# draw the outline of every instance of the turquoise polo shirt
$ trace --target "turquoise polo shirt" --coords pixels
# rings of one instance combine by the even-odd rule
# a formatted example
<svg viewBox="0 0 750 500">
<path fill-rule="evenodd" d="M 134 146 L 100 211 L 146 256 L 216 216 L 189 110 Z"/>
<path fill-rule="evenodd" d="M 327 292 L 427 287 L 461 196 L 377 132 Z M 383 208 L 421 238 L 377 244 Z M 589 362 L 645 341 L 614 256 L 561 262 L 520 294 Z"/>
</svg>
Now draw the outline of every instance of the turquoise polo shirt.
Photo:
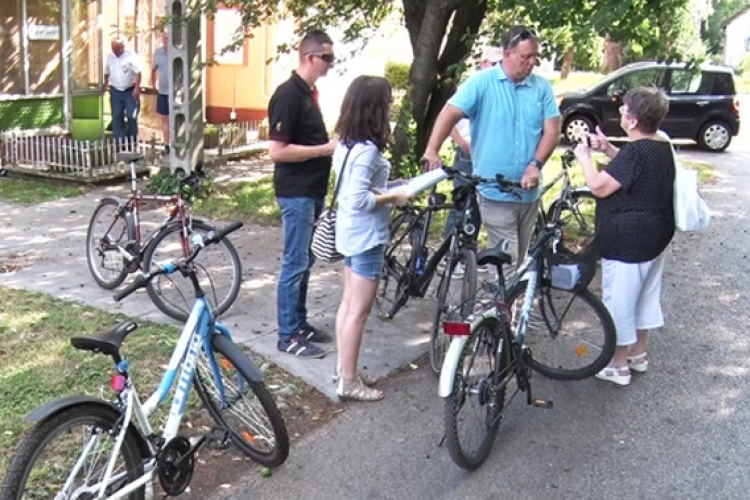
<svg viewBox="0 0 750 500">
<path fill-rule="evenodd" d="M 526 168 L 533 157 L 543 132 L 544 121 L 561 116 L 551 86 L 547 80 L 533 73 L 518 85 L 509 79 L 500 63 L 479 72 L 464 82 L 448 102 L 460 109 L 471 121 L 471 151 L 474 174 L 490 179 L 501 172 L 508 180 L 520 181 Z M 529 202 L 538 200 L 541 187 L 528 191 L 519 188 L 520 200 L 511 194 L 500 192 L 496 186 L 484 185 L 478 188 L 482 196 L 494 201 Z"/>
</svg>

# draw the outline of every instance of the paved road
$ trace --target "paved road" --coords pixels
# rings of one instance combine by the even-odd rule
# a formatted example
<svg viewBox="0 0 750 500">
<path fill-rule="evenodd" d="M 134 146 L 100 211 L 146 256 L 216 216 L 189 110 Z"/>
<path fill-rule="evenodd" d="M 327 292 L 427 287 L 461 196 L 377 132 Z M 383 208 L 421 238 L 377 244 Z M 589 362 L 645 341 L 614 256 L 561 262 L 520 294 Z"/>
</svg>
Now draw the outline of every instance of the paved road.
<svg viewBox="0 0 750 500">
<path fill-rule="evenodd" d="M 678 234 L 668 251 L 664 303 L 668 325 L 651 339 L 649 373 L 636 376 L 630 387 L 622 388 L 594 380 L 571 383 L 553 382 L 537 376 L 533 381 L 537 395 L 554 399 L 554 410 L 530 409 L 518 398 L 508 412 L 489 460 L 476 473 L 465 473 L 451 462 L 446 449 L 438 447 L 442 434 L 442 402 L 436 395 L 436 382 L 425 366 L 385 383 L 386 400 L 375 404 L 353 404 L 333 423 L 295 443 L 289 461 L 266 480 L 256 473 L 219 492 L 213 499 L 405 499 L 511 498 L 526 499 L 679 499 L 748 498 L 750 489 L 750 405 L 746 389 L 750 372 L 748 293 L 750 190 L 750 143 L 738 140 L 724 155 L 711 155 L 685 149 L 679 154 L 709 161 L 717 166 L 718 182 L 703 190 L 714 212 L 714 223 L 707 232 L 693 235 Z"/>
</svg>

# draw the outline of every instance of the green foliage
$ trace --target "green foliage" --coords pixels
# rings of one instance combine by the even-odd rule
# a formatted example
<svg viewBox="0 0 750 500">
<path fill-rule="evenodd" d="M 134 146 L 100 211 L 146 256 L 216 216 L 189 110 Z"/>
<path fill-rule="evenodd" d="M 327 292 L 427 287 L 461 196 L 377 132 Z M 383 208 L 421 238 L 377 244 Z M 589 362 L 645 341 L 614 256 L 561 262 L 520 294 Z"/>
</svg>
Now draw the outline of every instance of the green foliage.
<svg viewBox="0 0 750 500">
<path fill-rule="evenodd" d="M 708 16 L 705 22 L 701 33 L 701 37 L 705 43 L 709 54 L 722 55 L 724 42 L 724 31 L 721 25 L 731 17 L 750 5 L 750 0 L 714 0 L 712 3 L 713 10 Z"/>
<path fill-rule="evenodd" d="M 153 193 L 163 195 L 169 195 L 176 194 L 178 191 L 180 176 L 172 173 L 168 170 L 164 169 L 150 176 L 147 186 L 148 190 Z"/>
<path fill-rule="evenodd" d="M 409 74 L 411 67 L 409 64 L 393 62 L 394 61 L 387 61 L 385 68 L 385 78 L 388 79 L 394 89 L 404 90 L 408 87 L 409 79 Z"/>
<path fill-rule="evenodd" d="M 741 75 L 746 76 L 750 75 L 750 52 L 745 52 L 742 57 L 740 63 L 738 67 L 738 73 Z"/>
</svg>

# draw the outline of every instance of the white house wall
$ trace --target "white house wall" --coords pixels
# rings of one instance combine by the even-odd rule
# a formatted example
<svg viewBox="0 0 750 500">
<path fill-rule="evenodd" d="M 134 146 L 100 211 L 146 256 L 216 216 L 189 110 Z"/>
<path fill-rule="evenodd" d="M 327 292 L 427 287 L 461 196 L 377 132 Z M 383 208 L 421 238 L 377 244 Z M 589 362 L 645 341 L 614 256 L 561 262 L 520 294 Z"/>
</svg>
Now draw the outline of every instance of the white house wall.
<svg viewBox="0 0 750 500">
<path fill-rule="evenodd" d="M 748 42 L 750 39 L 750 10 L 735 19 L 726 26 L 725 33 L 724 62 L 728 65 L 736 68 L 741 61 L 742 57 L 749 49 Z"/>
</svg>

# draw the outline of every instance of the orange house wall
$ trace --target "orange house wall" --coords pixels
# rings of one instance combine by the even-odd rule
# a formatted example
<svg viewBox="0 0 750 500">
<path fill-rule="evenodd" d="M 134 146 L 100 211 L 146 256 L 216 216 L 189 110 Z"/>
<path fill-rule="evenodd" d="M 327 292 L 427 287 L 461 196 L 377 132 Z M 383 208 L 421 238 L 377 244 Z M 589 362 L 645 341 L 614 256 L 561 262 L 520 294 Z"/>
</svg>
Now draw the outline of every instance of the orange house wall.
<svg viewBox="0 0 750 500">
<path fill-rule="evenodd" d="M 262 25 L 253 31 L 253 37 L 245 40 L 243 64 L 217 64 L 206 68 L 206 120 L 210 123 L 225 123 L 230 121 L 230 114 L 234 108 L 237 121 L 261 120 L 267 116 L 267 104 L 273 91 L 272 84 L 272 66 L 265 62 L 275 58 L 274 26 Z M 219 29 L 214 21 L 208 20 L 206 27 L 206 39 L 207 54 L 214 54 L 221 47 L 214 47 L 214 30 Z"/>
</svg>

